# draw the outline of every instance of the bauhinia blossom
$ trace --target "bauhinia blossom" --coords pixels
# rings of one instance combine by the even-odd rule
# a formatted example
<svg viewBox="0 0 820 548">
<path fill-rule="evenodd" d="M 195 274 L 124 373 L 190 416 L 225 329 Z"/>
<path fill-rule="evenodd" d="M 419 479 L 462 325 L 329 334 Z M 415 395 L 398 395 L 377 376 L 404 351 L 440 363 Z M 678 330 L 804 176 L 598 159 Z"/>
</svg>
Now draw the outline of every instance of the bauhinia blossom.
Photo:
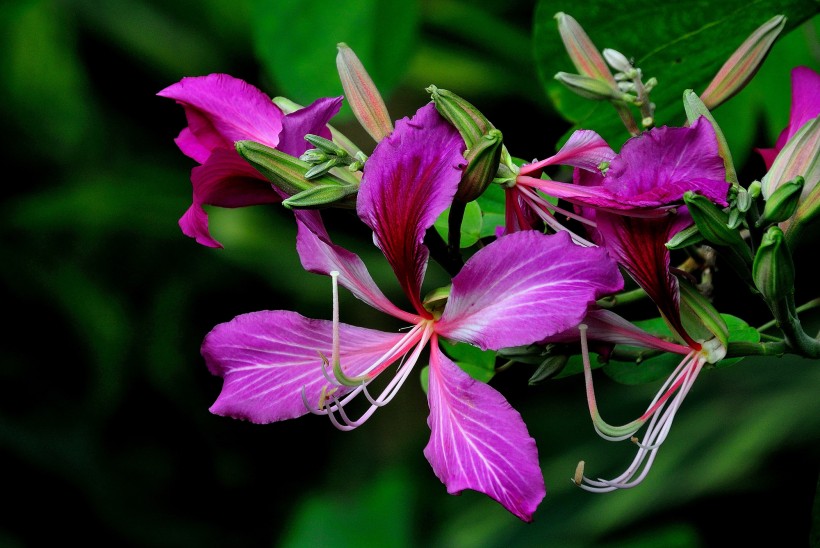
<svg viewBox="0 0 820 548">
<path fill-rule="evenodd" d="M 423 241 L 425 232 L 451 203 L 462 174 L 464 142 L 429 103 L 411 119 L 399 120 L 393 133 L 380 142 L 366 163 L 358 198 L 357 214 L 373 231 L 375 243 L 385 255 L 412 307 L 409 312 L 393 304 L 376 286 L 359 256 L 332 243 L 316 211 L 297 211 L 297 248 L 305 269 L 330 276 L 367 304 L 410 325 L 408 331 L 389 333 L 340 323 L 335 305 L 333 321 L 309 319 L 291 311 L 265 311 L 243 315 L 216 327 L 204 340 L 202 352 L 210 371 L 224 378 L 222 391 L 211 409 L 215 413 L 262 423 L 297 417 L 310 412 L 326 415 L 343 431 L 357 427 L 395 395 L 425 351 L 429 348 L 428 422 L 432 437 L 423 452 L 437 475 L 453 495 L 470 488 L 488 495 L 527 522 L 546 493 L 535 446 L 521 417 L 495 389 L 470 377 L 443 353 L 438 343 L 440 337 L 489 349 L 530 344 L 577 325 L 596 298 L 619 290 L 624 280 L 602 248 L 586 248 L 573 244 L 566 234 L 548 236 L 536 231 L 523 231 L 497 239 L 474 254 L 454 278 L 445 306 L 425 306 L 421 293 L 429 252 Z M 368 388 L 379 375 L 398 362 L 397 372 L 378 394 L 371 395 Z M 348 403 L 361 394 L 371 403 L 359 418 L 351 417 Z"/>
<path fill-rule="evenodd" d="M 226 74 L 211 74 L 203 77 L 188 77 L 160 91 L 157 95 L 173 99 L 183 106 L 188 123 L 175 140 L 181 151 L 201 165 L 192 169 L 193 203 L 180 219 L 179 224 L 184 234 L 209 247 L 223 247 L 210 234 L 207 216 L 203 206 L 208 205 L 230 208 L 281 202 L 283 195 L 235 151 L 234 142 L 242 140 L 252 140 L 298 157 L 310 147 L 303 137 L 309 133 L 331 138 L 327 123 L 340 110 L 342 97 L 319 99 L 307 107 L 285 115 L 264 92 L 245 82 Z"/>
<path fill-rule="evenodd" d="M 653 301 L 672 330 L 684 344 L 652 341 L 610 313 L 591 312 L 580 331 L 589 406 L 595 429 L 603 438 L 615 441 L 631 438 L 644 424 L 649 423 L 643 440 L 632 439 L 639 447 L 638 455 L 624 473 L 610 480 L 584 478 L 582 468 L 576 476 L 576 483 L 591 491 L 606 491 L 636 486 L 647 474 L 658 448 L 665 439 L 676 413 L 704 364 L 717 362 L 727 351 L 717 338 L 697 339 L 685 330 L 681 315 L 679 282 L 671 270 L 669 249 L 664 245 L 675 234 L 693 222 L 682 204 L 683 193 L 692 191 L 702 194 L 714 202 L 725 206 L 729 188 L 714 129 L 702 116 L 689 127 L 676 128 L 664 127 L 651 130 L 626 142 L 620 154 L 607 153 L 594 133 L 574 135 L 558 155 L 563 163 L 576 166 L 574 185 L 532 178 L 527 173 L 542 169 L 551 159 L 524 167 L 516 183 L 527 185 L 574 203 L 584 217 L 594 222 L 593 240 L 605 247 Z M 612 426 L 603 421 L 597 408 L 587 347 L 587 331 L 591 327 L 590 334 L 597 341 L 622 342 L 684 354 L 684 358 L 640 417 L 624 426 Z M 604 174 L 588 168 L 603 156 L 609 158 Z M 565 340 L 565 333 L 554 340 Z"/>
</svg>

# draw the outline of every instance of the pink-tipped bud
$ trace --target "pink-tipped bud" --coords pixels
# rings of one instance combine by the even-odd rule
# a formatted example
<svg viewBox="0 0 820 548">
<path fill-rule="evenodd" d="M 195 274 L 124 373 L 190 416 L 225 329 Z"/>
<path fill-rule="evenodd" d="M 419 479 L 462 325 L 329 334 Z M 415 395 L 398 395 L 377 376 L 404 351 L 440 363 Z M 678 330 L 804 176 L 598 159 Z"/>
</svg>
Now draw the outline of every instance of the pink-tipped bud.
<svg viewBox="0 0 820 548">
<path fill-rule="evenodd" d="M 723 103 L 743 89 L 756 73 L 769 52 L 776 39 L 785 26 L 786 17 L 782 15 L 777 15 L 766 22 L 752 33 L 730 57 L 718 72 L 712 81 L 700 96 L 707 108 L 712 109 Z"/>
<path fill-rule="evenodd" d="M 392 132 L 393 126 L 385 104 L 378 90 L 359 59 L 350 47 L 343 43 L 339 43 L 336 63 L 342 85 L 347 99 L 357 119 L 365 130 L 378 142 Z"/>
<path fill-rule="evenodd" d="M 575 67 L 580 74 L 609 83 L 617 87 L 615 80 L 601 54 L 577 21 L 572 17 L 562 12 L 558 12 L 554 16 L 558 23 L 558 30 L 567 51 Z"/>
</svg>

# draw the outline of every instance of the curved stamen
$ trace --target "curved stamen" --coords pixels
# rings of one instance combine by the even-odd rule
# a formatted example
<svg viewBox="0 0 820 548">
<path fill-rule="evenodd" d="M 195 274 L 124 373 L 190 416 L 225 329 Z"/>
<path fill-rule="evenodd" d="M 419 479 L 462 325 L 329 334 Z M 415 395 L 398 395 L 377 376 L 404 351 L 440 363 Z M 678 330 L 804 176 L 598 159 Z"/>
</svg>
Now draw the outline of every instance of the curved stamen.
<svg viewBox="0 0 820 548">
<path fill-rule="evenodd" d="M 583 466 L 579 475 L 576 469 L 575 483 L 587 491 L 604 492 L 634 487 L 642 482 L 647 475 L 655 458 L 658 448 L 665 442 L 677 412 L 707 360 L 699 353 L 693 352 L 685 357 L 664 385 L 655 398 L 657 405 L 652 405 L 652 415 L 643 442 L 633 439 L 638 447 L 638 451 L 629 467 L 620 475 L 610 480 L 599 479 L 593 480 L 583 476 Z M 671 393 L 675 393 L 674 398 L 666 400 Z"/>
</svg>

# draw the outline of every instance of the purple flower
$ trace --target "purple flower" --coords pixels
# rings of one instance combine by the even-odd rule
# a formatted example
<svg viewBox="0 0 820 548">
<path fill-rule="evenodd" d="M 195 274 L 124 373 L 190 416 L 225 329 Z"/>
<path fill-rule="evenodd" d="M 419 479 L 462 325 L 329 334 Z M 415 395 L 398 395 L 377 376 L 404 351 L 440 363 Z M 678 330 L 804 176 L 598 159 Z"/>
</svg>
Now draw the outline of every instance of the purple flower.
<svg viewBox="0 0 820 548">
<path fill-rule="evenodd" d="M 575 246 L 567 235 L 547 236 L 535 231 L 524 231 L 498 239 L 475 253 L 455 277 L 445 306 L 426 306 L 420 294 L 429 254 L 423 240 L 426 231 L 451 202 L 462 174 L 464 143 L 455 130 L 441 118 L 430 103 L 412 118 L 399 121 L 393 133 L 380 142 L 367 162 L 358 197 L 358 216 L 372 229 L 375 242 L 391 266 L 412 308 L 410 313 L 393 304 L 376 285 L 359 257 L 331 242 L 317 211 L 297 211 L 297 248 L 306 270 L 327 275 L 350 290 L 361 300 L 411 326 L 402 333 L 388 333 L 339 323 L 335 297 L 333 321 L 313 320 L 288 311 L 266 311 L 247 314 L 214 328 L 203 343 L 202 353 L 211 372 L 224 378 L 223 389 L 211 410 L 215 413 L 265 423 L 300 416 L 308 412 L 327 415 L 338 428 L 348 430 L 359 426 L 380 407 L 389 402 L 408 377 L 425 348 L 429 348 L 428 424 L 432 434 L 424 453 L 436 473 L 452 495 L 469 488 L 489 495 L 522 520 L 528 521 L 545 494 L 536 446 L 520 416 L 495 389 L 470 377 L 440 350 L 439 337 L 490 349 L 529 344 L 576 325 L 597 297 L 621 289 L 623 280 L 603 249 Z M 397 372 L 377 396 L 369 394 L 368 387 L 377 376 L 398 362 Z M 363 393 L 371 404 L 358 419 L 350 416 L 346 404 Z"/>
<path fill-rule="evenodd" d="M 779 135 L 774 148 L 756 149 L 763 159 L 767 169 L 771 168 L 777 155 L 806 122 L 820 115 L 820 74 L 808 67 L 798 66 L 791 71 L 792 91 L 792 97 L 789 120 L 788 124 Z"/>
<path fill-rule="evenodd" d="M 594 220 L 593 240 L 604 246 L 654 302 L 667 323 L 686 345 L 663 341 L 639 330 L 612 312 L 592 310 L 581 325 L 580 334 L 589 409 L 596 431 L 606 439 L 614 441 L 632 439 L 639 447 L 637 455 L 625 472 L 610 480 L 585 478 L 582 465 L 576 474 L 576 483 L 587 490 L 601 492 L 633 487 L 642 481 L 650 469 L 658 448 L 665 440 L 677 411 L 704 365 L 723 359 L 726 350 L 717 339 L 696 340 L 684 329 L 680 309 L 680 285 L 670 269 L 670 254 L 665 244 L 672 236 L 693 222 L 686 208 L 681 205 L 683 194 L 690 190 L 703 194 L 717 204 L 725 205 L 729 185 L 725 180 L 725 170 L 713 128 L 703 117 L 689 127 L 681 128 L 661 127 L 626 141 L 620 154 L 612 157 L 604 174 L 584 168 L 575 168 L 575 185 L 547 181 L 539 183 L 542 190 L 576 204 L 586 217 Z M 610 426 L 599 415 L 594 391 L 587 346 L 587 335 L 597 341 L 631 344 L 683 354 L 684 358 L 640 417 L 622 426 Z M 632 437 L 647 422 L 647 429 L 642 440 Z M 587 153 L 580 149 L 573 165 L 580 165 Z M 567 341 L 566 332 L 547 339 L 553 341 Z"/>
<path fill-rule="evenodd" d="M 677 280 L 669 272 L 670 256 L 665 244 L 672 236 L 693 222 L 681 202 L 685 191 L 695 191 L 722 205 L 727 205 L 726 198 L 730 184 L 725 181 L 725 168 L 718 151 L 714 130 L 707 120 L 700 118 L 689 127 L 660 127 L 626 141 L 620 154 L 615 155 L 598 135 L 590 131 L 575 132 L 558 154 L 543 161 L 522 167 L 515 185 L 531 188 L 572 203 L 591 227 L 589 231 L 593 241 L 606 247 L 609 252 L 650 296 L 665 317 L 678 324 Z M 575 166 L 575 185 L 532 177 L 547 165 L 555 163 Z M 674 325 L 684 339 L 688 337 L 681 325 Z M 597 168 L 603 161 L 605 169 L 604 174 Z"/>
<path fill-rule="evenodd" d="M 201 165 L 192 169 L 193 203 L 178 222 L 183 233 L 205 246 L 222 247 L 210 234 L 204 204 L 229 208 L 280 202 L 283 198 L 278 190 L 236 152 L 234 142 L 241 140 L 252 140 L 295 156 L 301 155 L 309 147 L 304 138 L 307 132 L 330 138 L 327 122 L 340 110 L 342 98 L 322 98 L 307 107 L 285 116 L 264 92 L 245 82 L 225 74 L 211 74 L 203 77 L 188 77 L 160 91 L 158 95 L 176 100 L 184 109 L 188 124 L 175 140 L 181 151 Z"/>
</svg>

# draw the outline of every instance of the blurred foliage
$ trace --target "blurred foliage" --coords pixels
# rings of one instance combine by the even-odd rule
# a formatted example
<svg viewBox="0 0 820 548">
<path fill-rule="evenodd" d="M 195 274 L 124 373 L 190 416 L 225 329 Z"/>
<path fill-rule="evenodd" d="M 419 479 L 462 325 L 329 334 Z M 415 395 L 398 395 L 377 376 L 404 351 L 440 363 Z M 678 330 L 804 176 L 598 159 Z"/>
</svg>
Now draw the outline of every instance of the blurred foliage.
<svg viewBox="0 0 820 548">
<path fill-rule="evenodd" d="M 355 48 L 384 90 L 393 117 L 407 116 L 429 99 L 423 89 L 432 82 L 470 99 L 503 131 L 510 151 L 520 157 L 546 156 L 570 126 L 545 99 L 531 55 L 535 1 L 494 2 L 345 0 L 324 11 L 318 3 L 194 0 L 9 0 L 0 5 L 0 118 L 6 182 L 0 209 L 3 302 L 6 306 L 0 385 L 0 462 L 5 473 L 0 546 L 36 546 L 78 539 L 120 546 L 273 546 L 352 545 L 509 546 L 557 543 L 563 546 L 702 546 L 716 544 L 730 530 L 737 545 L 749 541 L 779 512 L 777 531 L 784 545 L 806 542 L 818 469 L 817 363 L 794 359 L 749 359 L 740 366 L 704 374 L 687 402 L 650 478 L 637 490 L 598 497 L 580 491 L 566 481 L 580 458 L 607 474 L 631 457 L 631 447 L 604 443 L 593 434 L 578 376 L 528 387 L 529 370 L 507 370 L 491 380 L 523 415 L 539 445 L 549 492 L 532 525 L 523 524 L 481 494 L 448 495 L 421 455 L 428 434 L 423 393 L 411 385 L 360 430 L 342 434 L 317 417 L 260 427 L 208 414 L 222 381 L 209 375 L 199 355 L 199 343 L 211 327 L 247 311 L 284 308 L 323 318 L 330 314 L 329 285 L 323 277 L 303 274 L 293 247 L 295 232 L 290 213 L 278 207 L 210 211 L 213 230 L 226 249 L 204 249 L 179 233 L 176 221 L 190 203 L 190 162 L 172 143 L 184 123 L 182 108 L 154 94 L 182 77 L 225 71 L 275 94 L 306 102 L 316 95 L 342 93 L 335 79 L 335 44 L 343 40 Z M 788 70 L 798 57 L 817 67 L 817 51 L 806 47 L 803 29 L 781 39 L 754 85 L 718 112 L 733 147 L 768 146 L 788 114 Z M 355 247 L 383 287 L 395 285 L 381 255 L 362 245 L 370 236 L 350 221 L 350 213 L 331 212 L 327 223 L 340 244 Z M 653 393 L 655 386 L 616 387 L 601 379 L 601 410 L 629 419 Z M 343 320 L 372 327 L 384 321 L 348 295 L 343 295 Z M 344 115 L 338 126 L 364 144 L 366 137 Z M 583 18 L 595 2 L 559 8 Z M 743 39 L 744 25 L 723 31 L 733 44 Z M 616 48 L 630 32 L 606 34 Z M 536 19 L 536 37 L 549 31 Z M 431 264 L 430 287 L 436 287 L 435 266 Z M 707 11 L 723 2 L 699 3 Z"/>
</svg>

